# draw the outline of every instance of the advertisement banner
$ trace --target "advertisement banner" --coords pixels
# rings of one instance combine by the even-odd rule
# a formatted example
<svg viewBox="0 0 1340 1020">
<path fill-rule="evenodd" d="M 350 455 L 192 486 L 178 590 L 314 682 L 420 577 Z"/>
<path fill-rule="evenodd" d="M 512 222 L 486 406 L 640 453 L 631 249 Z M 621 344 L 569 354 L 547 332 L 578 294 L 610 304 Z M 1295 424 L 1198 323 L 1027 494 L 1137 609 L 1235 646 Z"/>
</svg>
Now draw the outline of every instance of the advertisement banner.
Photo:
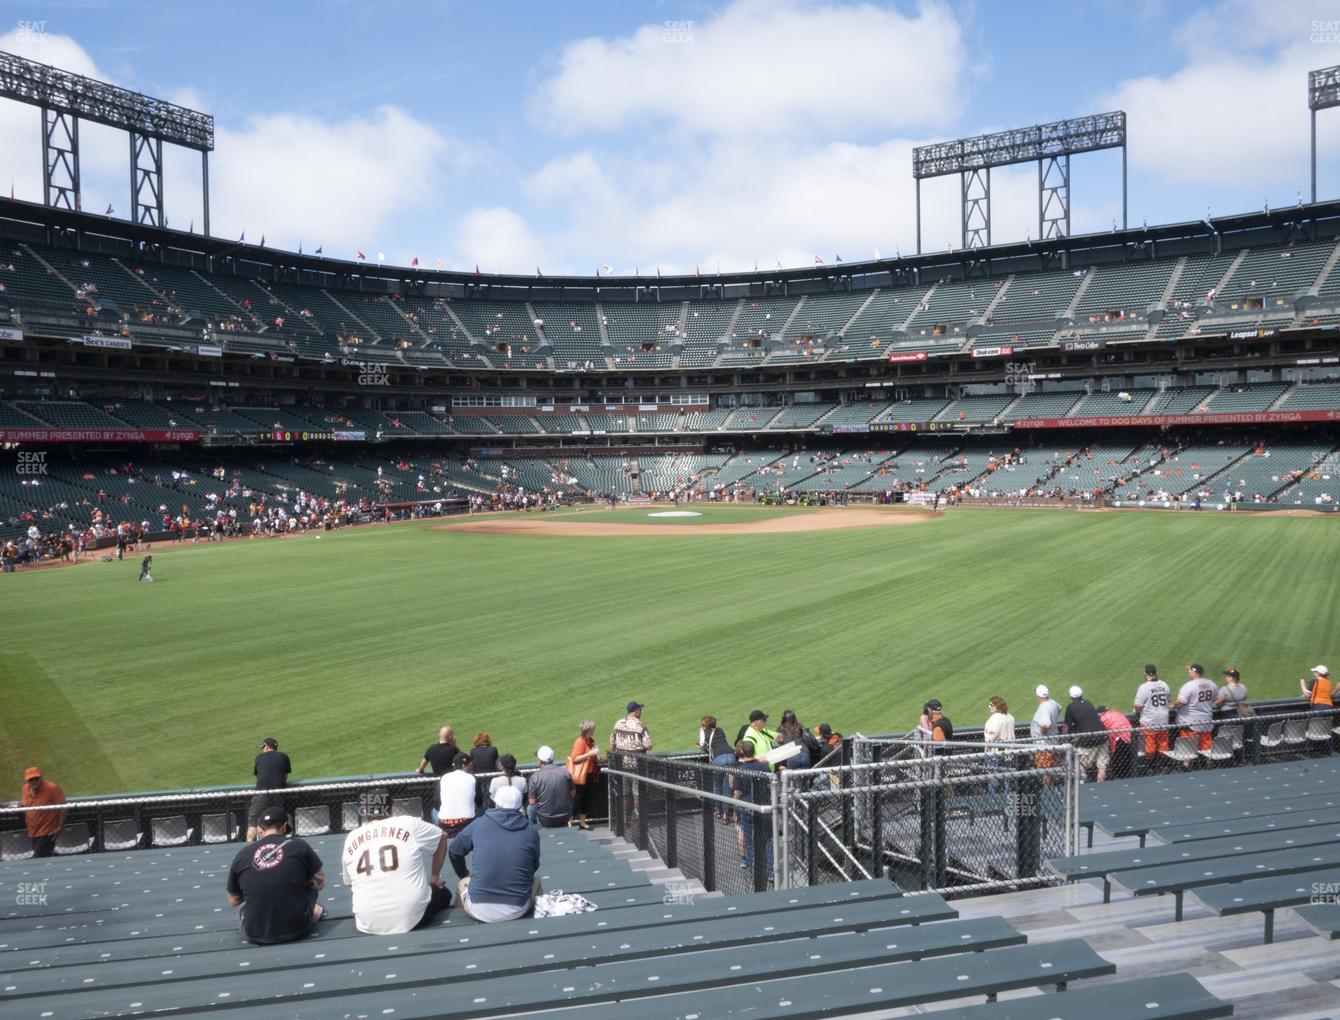
<svg viewBox="0 0 1340 1020">
<path fill-rule="evenodd" d="M 919 362 L 927 360 L 929 354 L 924 351 L 907 352 L 903 351 L 892 351 L 887 356 L 886 360 L 891 363 L 914 362 Z"/>
<path fill-rule="evenodd" d="M 213 357 L 223 357 L 223 350 L 220 346 L 201 344 L 197 346 L 197 352 L 200 356 Z"/>
<path fill-rule="evenodd" d="M 87 335 L 82 338 L 83 345 L 87 347 L 127 350 L 132 349 L 132 344 L 129 338 Z"/>
<path fill-rule="evenodd" d="M 0 327 L 0 341 L 20 342 L 24 339 L 24 335 L 21 330 L 7 327 Z"/>
<path fill-rule="evenodd" d="M 1340 421 L 1340 410 L 1308 410 L 1229 413 L 1210 413 L 1179 415 L 1123 416 L 1107 417 L 1022 419 L 1012 423 L 1015 429 L 1082 428 L 1087 427 L 1211 425 L 1244 425 L 1279 424 Z"/>
<path fill-rule="evenodd" d="M 22 429 L 0 429 L 0 442 L 64 443 L 70 442 L 199 442 L 199 432 L 194 430 L 83 429 Z"/>
<path fill-rule="evenodd" d="M 989 347 L 972 348 L 971 355 L 978 358 L 1011 356 L 1014 352 L 1014 346 L 987 346 Z"/>
</svg>

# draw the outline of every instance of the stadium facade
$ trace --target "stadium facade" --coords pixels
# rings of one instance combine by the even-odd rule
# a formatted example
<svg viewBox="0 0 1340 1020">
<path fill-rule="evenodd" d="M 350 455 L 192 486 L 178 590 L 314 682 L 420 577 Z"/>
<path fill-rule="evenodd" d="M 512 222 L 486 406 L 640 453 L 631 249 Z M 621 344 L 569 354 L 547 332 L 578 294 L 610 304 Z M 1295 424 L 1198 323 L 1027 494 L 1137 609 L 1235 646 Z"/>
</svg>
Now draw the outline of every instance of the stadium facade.
<svg viewBox="0 0 1340 1020">
<path fill-rule="evenodd" d="M 1331 507 L 1340 490 L 1334 480 L 1340 393 L 1340 203 L 1328 202 L 1233 217 L 871 262 L 707 277 L 519 277 L 406 269 L 296 254 L 34 204 L 0 200 L 0 362 L 5 366 L 0 441 L 50 450 L 71 520 L 91 490 L 77 462 L 102 455 L 199 467 L 202 446 L 211 460 L 260 454 L 274 465 L 320 456 L 329 492 L 367 491 L 372 463 L 400 459 L 393 496 L 408 502 L 442 495 L 413 484 L 428 453 L 453 492 L 489 492 L 501 482 L 595 493 L 741 485 L 762 491 L 879 493 L 908 487 L 992 494 L 1044 489 L 1108 499 L 1238 491 L 1249 505 Z M 17 504 L 50 513 L 52 491 L 4 483 L 10 525 Z M 255 491 L 324 485 L 276 465 L 252 479 Z M 1032 467 L 992 478 L 1004 455 L 1032 449 Z"/>
</svg>

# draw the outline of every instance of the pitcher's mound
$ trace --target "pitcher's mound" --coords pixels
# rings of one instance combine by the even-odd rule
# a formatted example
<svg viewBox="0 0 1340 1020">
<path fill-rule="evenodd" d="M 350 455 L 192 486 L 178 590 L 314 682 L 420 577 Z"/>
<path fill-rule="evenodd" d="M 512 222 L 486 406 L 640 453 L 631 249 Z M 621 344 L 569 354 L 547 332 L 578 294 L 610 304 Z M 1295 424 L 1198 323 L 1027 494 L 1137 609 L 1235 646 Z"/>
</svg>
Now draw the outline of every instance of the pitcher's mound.
<svg viewBox="0 0 1340 1020">
<path fill-rule="evenodd" d="M 599 510 L 577 515 L 544 515 L 536 514 L 496 516 L 436 525 L 442 530 L 497 534 L 567 536 L 627 536 L 753 534 L 775 534 L 893 526 L 919 523 L 939 517 L 938 513 L 919 508 L 861 507 L 857 508 L 829 508 L 807 513 L 780 513 L 775 517 L 728 523 L 683 524 L 600 522 L 596 516 Z M 672 511 L 665 513 L 683 515 L 692 511 Z"/>
</svg>

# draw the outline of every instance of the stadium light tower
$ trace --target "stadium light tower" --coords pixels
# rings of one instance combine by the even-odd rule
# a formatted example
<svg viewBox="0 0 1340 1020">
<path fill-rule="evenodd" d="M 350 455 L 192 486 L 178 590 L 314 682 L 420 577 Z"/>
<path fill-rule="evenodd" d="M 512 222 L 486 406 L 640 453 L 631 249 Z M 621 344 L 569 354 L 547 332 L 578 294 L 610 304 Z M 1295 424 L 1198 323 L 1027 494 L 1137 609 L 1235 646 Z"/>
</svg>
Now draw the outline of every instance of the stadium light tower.
<svg viewBox="0 0 1340 1020">
<path fill-rule="evenodd" d="M 1310 71 L 1308 78 L 1308 103 L 1311 121 L 1311 156 L 1310 160 L 1311 174 L 1311 200 L 1314 204 L 1317 200 L 1317 111 L 1340 106 L 1340 65 L 1320 69 Z"/>
<path fill-rule="evenodd" d="M 166 142 L 201 152 L 204 233 L 209 234 L 208 154 L 214 148 L 214 122 L 211 116 L 99 81 L 0 51 L 0 97 L 39 107 L 42 116 L 43 204 L 80 211 L 79 122 L 85 120 L 127 131 L 129 136 L 131 221 L 158 227 L 164 226 L 162 143 Z"/>
<path fill-rule="evenodd" d="M 991 168 L 1035 161 L 1038 165 L 1038 237 L 1043 240 L 1070 235 L 1070 157 L 1075 154 L 1114 148 L 1122 149 L 1122 224 L 1125 229 L 1127 218 L 1126 113 L 1117 111 L 918 147 L 913 152 L 913 173 L 916 183 L 917 252 L 921 254 L 921 181 L 925 178 L 960 174 L 962 247 L 967 250 L 991 245 Z"/>
</svg>

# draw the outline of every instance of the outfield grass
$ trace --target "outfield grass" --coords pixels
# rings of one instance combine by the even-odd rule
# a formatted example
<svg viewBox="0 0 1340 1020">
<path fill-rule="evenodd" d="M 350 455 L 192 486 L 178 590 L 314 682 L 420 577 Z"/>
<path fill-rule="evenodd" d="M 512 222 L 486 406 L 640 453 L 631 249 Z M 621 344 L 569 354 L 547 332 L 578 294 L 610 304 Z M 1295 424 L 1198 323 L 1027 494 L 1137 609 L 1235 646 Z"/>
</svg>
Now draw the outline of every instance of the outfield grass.
<svg viewBox="0 0 1340 1020">
<path fill-rule="evenodd" d="M 629 697 L 647 702 L 645 718 L 661 749 L 691 746 L 700 714 L 711 711 L 730 732 L 754 709 L 795 708 L 806 723 L 829 721 L 842 732 L 908 730 L 925 698 L 939 696 L 956 723 L 980 724 L 990 694 L 1006 696 L 1018 717 L 1030 714 L 1032 685 L 1082 683 L 1095 701 L 1127 706 L 1146 660 L 1158 663 L 1171 682 L 1193 658 L 1213 672 L 1236 665 L 1255 697 L 1289 695 L 1308 666 L 1340 660 L 1336 587 L 1340 531 L 1330 518 L 1257 518 L 1250 515 L 959 510 L 931 523 L 806 534 L 518 539 L 403 526 L 354 529 L 325 536 L 168 549 L 155 554 L 155 585 L 137 585 L 138 559 L 6 576 L 0 588 L 6 639 L 0 651 L 0 777 L 17 795 L 22 767 L 37 761 L 71 794 L 248 780 L 256 744 L 274 734 L 302 778 L 412 768 L 443 721 L 466 737 L 487 728 L 501 748 L 525 760 L 544 741 L 565 752 L 581 718 L 596 718 L 601 742 Z"/>
</svg>

